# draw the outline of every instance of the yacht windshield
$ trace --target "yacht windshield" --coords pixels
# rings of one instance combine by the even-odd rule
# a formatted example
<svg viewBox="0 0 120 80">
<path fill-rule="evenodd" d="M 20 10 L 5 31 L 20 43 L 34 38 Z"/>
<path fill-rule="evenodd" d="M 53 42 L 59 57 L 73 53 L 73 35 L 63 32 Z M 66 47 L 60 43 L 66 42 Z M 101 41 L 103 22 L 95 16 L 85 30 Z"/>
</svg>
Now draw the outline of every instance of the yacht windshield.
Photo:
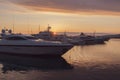
<svg viewBox="0 0 120 80">
<path fill-rule="evenodd" d="M 31 36 L 25 36 L 25 38 L 30 39 L 35 39 L 33 40 L 37 39 L 38 39 L 38 38 Z"/>
<path fill-rule="evenodd" d="M 13 37 L 8 37 L 5 39 L 10 40 L 27 40 L 25 38 L 18 36 L 11 36 Z"/>
</svg>

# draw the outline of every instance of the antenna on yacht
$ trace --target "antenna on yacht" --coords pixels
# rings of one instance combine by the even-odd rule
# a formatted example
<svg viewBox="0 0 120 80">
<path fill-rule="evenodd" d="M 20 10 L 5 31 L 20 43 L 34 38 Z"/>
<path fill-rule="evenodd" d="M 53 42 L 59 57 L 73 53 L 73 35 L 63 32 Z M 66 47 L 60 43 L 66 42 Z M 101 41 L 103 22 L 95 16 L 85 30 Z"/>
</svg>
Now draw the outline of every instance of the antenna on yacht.
<svg viewBox="0 0 120 80">
<path fill-rule="evenodd" d="M 29 33 L 29 25 L 27 29 L 28 29 L 27 32 L 28 30 L 28 35 Z"/>
<path fill-rule="evenodd" d="M 63 36 L 63 42 L 66 42 L 67 40 L 66 30 L 65 29 Z"/>
<path fill-rule="evenodd" d="M 94 31 L 93 35 L 95 38 L 96 34 L 96 31 Z"/>
<path fill-rule="evenodd" d="M 29 30 L 30 26 L 29 28 L 29 18 L 27 16 L 27 23 L 28 31 L 28 35 L 30 33 Z"/>
<path fill-rule="evenodd" d="M 14 23 L 13 25 L 13 34 L 14 32 Z"/>
<path fill-rule="evenodd" d="M 67 35 L 67 33 L 65 29 L 64 36 L 65 38 Z"/>
<path fill-rule="evenodd" d="M 49 32 L 51 28 L 51 25 L 50 27 L 48 23 L 48 30 L 47 31 Z"/>
<path fill-rule="evenodd" d="M 38 32 L 40 32 L 40 24 L 39 27 L 38 31 L 39 30 Z"/>
<path fill-rule="evenodd" d="M 32 27 L 31 29 L 31 34 L 33 34 Z"/>
<path fill-rule="evenodd" d="M 14 26 L 15 20 L 13 15 L 13 34 L 14 32 L 14 28 L 15 24 Z"/>
</svg>

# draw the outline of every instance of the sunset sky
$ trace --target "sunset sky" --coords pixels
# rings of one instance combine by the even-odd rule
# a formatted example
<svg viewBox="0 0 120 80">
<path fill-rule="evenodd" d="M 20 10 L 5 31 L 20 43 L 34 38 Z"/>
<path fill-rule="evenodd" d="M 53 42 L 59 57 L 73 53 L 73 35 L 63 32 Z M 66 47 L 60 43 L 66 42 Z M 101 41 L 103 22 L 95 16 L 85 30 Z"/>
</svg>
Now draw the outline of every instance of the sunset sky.
<svg viewBox="0 0 120 80">
<path fill-rule="evenodd" d="M 96 32 L 115 33 L 120 33 L 120 0 L 0 0 L 0 29 L 4 28 L 4 27 L 13 29 L 12 28 L 14 23 L 15 32 L 17 33 L 21 32 L 22 33 L 38 33 L 39 26 L 40 24 L 40 30 L 44 30 L 47 28 L 48 24 L 52 27 L 52 31 L 57 32 L 65 32 L 63 31 L 72 32 L 92 32 L 96 31 Z"/>
</svg>

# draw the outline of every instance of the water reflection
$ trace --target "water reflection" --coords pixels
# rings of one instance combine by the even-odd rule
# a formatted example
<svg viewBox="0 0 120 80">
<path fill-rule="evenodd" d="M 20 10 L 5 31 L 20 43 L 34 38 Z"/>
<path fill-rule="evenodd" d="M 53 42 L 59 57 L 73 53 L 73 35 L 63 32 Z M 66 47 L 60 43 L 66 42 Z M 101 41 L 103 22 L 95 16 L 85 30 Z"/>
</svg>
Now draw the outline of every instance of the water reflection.
<svg viewBox="0 0 120 80">
<path fill-rule="evenodd" d="M 12 56 L 0 55 L 0 63 L 1 61 L 0 68 L 0 80 L 120 80 L 120 40 L 118 40 L 114 39 L 116 40 L 111 40 L 107 43 L 104 45 L 98 45 L 80 46 L 76 46 L 69 51 L 68 51 L 65 55 L 61 56 L 65 58 L 47 58 L 46 59 L 42 58 L 32 58 Z M 73 68 L 72 66 L 74 66 L 74 70 Z M 7 74 L 2 74 L 5 73 Z"/>
<path fill-rule="evenodd" d="M 17 56 L 13 56 L 0 54 L 0 62 L 2 65 L 2 69 L 3 73 L 6 73 L 8 71 L 18 71 L 16 72 L 20 71 L 24 71 L 35 70 L 46 70 L 44 71 L 49 70 L 66 70 L 73 69 L 72 65 L 71 65 L 68 63 L 67 63 L 65 59 L 61 57 L 55 58 L 47 58 L 33 57 L 25 57 L 21 56 L 23 57 Z"/>
<path fill-rule="evenodd" d="M 98 69 L 98 67 L 101 68 L 106 68 L 104 67 L 108 68 L 109 67 L 120 66 L 120 53 L 119 55 L 120 51 L 119 47 L 120 45 L 118 44 L 120 44 L 119 40 L 114 39 L 112 40 L 111 40 L 107 43 L 104 45 L 97 45 L 81 46 L 76 46 L 66 54 L 64 56 L 68 62 L 76 66 L 81 67 L 89 67 L 87 68 L 94 67 L 95 69 L 95 65 Z"/>
</svg>

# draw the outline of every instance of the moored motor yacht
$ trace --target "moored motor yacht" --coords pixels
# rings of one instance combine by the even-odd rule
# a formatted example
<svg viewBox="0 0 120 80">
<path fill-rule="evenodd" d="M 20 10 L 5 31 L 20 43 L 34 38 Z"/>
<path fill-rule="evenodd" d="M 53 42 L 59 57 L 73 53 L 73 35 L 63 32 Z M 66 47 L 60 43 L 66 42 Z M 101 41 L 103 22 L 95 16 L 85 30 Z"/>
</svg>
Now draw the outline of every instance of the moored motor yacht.
<svg viewBox="0 0 120 80">
<path fill-rule="evenodd" d="M 35 56 L 39 56 L 37 55 L 44 56 L 60 56 L 67 52 L 67 51 L 73 47 L 73 45 L 65 43 L 53 41 L 47 41 L 40 39 L 36 39 L 36 38 L 32 36 L 18 35 L 8 35 L 10 36 L 6 36 L 6 38 L 0 40 L 0 53 L 5 53 L 19 55 L 23 55 L 23 56 L 25 55 L 32 56 L 30 55 Z"/>
</svg>

